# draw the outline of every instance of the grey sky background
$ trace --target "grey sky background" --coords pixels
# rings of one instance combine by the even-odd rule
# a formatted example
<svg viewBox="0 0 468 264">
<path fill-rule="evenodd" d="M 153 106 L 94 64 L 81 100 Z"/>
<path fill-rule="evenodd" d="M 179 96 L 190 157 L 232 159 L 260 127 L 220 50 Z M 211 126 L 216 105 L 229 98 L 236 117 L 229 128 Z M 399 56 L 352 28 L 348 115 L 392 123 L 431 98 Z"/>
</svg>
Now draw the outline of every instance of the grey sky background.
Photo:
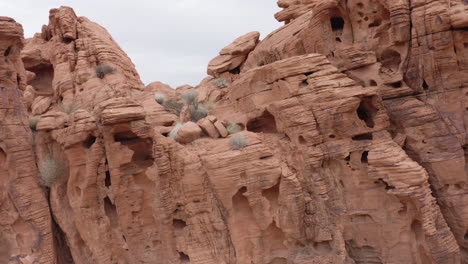
<svg viewBox="0 0 468 264">
<path fill-rule="evenodd" d="M 23 25 L 26 37 L 32 37 L 34 33 L 40 32 L 42 24 L 48 24 L 48 18 L 49 10 L 63 5 L 73 7 L 78 16 L 84 16 L 105 27 L 132 60 L 145 84 L 155 81 L 161 81 L 175 87 L 185 84 L 196 85 L 206 76 L 206 68 L 210 60 L 216 56 L 221 49 L 239 36 L 252 31 L 259 31 L 262 39 L 271 32 L 283 25 L 274 19 L 273 15 L 280 10 L 276 4 L 276 0 L 136 0 L 130 1 L 124 0 L 0 0 L 0 16 L 10 16 Z"/>
</svg>

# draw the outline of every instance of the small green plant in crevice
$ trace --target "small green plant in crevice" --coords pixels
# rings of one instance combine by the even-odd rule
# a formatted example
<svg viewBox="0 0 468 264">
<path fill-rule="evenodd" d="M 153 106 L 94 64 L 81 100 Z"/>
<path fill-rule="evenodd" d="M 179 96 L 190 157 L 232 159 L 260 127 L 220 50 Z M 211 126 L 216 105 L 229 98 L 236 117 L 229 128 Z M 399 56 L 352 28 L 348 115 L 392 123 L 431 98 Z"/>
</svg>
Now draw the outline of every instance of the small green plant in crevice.
<svg viewBox="0 0 468 264">
<path fill-rule="evenodd" d="M 38 122 L 39 124 L 40 119 L 39 117 L 31 116 L 28 121 L 30 129 L 33 131 L 37 131 L 36 129 L 37 127 Z"/>
<path fill-rule="evenodd" d="M 155 93 L 154 97 L 155 97 L 156 102 L 161 105 L 164 105 L 165 99 L 165 95 L 161 93 Z"/>
<path fill-rule="evenodd" d="M 164 107 L 168 110 L 173 112 L 178 116 L 179 116 L 181 111 L 183 107 L 183 103 L 180 102 L 176 100 L 171 98 L 172 99 L 165 100 L 163 104 Z"/>
<path fill-rule="evenodd" d="M 115 68 L 109 65 L 97 65 L 96 68 L 96 76 L 101 79 L 102 79 L 106 76 L 105 75 L 114 73 L 116 70 Z"/>
<path fill-rule="evenodd" d="M 235 123 L 230 123 L 226 128 L 229 134 L 232 134 L 242 131 L 242 127 L 239 125 Z"/>
<path fill-rule="evenodd" d="M 43 161 L 39 164 L 40 180 L 41 185 L 49 187 L 53 185 L 53 183 L 55 183 L 59 177 L 63 176 L 66 172 L 66 168 L 65 164 L 61 161 L 50 156 L 46 156 Z"/>
<path fill-rule="evenodd" d="M 70 114 L 74 112 L 79 109 L 79 107 L 73 104 L 64 104 L 63 102 L 59 102 L 59 106 L 58 104 L 60 111 L 61 111 L 67 114 Z"/>
<path fill-rule="evenodd" d="M 183 123 L 177 123 L 170 132 L 168 136 L 173 139 L 176 140 L 178 139 L 178 133 L 179 129 L 183 126 Z"/>
<path fill-rule="evenodd" d="M 229 84 L 226 79 L 222 78 L 218 78 L 214 80 L 214 84 L 219 88 L 224 88 L 229 86 Z"/>
<path fill-rule="evenodd" d="M 194 105 L 198 104 L 198 92 L 194 90 L 190 90 L 185 92 L 182 94 L 182 99 L 184 103 L 190 105 Z"/>
<path fill-rule="evenodd" d="M 238 135 L 234 135 L 230 140 L 229 143 L 231 147 L 231 149 L 238 150 L 243 149 L 247 144 L 247 139 L 245 135 L 241 134 L 236 134 Z"/>
</svg>

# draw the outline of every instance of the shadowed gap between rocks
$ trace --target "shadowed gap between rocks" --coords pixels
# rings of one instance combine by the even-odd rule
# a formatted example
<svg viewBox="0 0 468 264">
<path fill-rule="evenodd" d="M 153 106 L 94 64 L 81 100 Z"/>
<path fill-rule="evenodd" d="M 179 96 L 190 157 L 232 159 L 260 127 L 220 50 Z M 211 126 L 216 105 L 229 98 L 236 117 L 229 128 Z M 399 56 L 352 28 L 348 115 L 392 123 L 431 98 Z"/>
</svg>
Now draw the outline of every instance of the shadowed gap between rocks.
<svg viewBox="0 0 468 264">
<path fill-rule="evenodd" d="M 56 255 L 56 263 L 59 264 L 70 264 L 74 263 L 73 257 L 72 257 L 70 249 L 67 242 L 65 233 L 63 231 L 60 227 L 56 222 L 53 216 L 52 219 L 52 228 L 54 243 L 55 251 L 60 253 Z"/>
</svg>

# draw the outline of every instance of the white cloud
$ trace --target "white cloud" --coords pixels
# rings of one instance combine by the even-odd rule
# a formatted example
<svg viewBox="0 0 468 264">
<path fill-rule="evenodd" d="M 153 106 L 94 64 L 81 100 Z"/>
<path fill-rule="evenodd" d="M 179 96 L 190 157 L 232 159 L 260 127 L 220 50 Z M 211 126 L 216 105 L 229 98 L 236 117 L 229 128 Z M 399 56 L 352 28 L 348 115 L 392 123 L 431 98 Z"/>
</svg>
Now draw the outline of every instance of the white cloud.
<svg viewBox="0 0 468 264">
<path fill-rule="evenodd" d="M 4 16 L 12 17 L 24 27 L 26 37 L 31 37 L 35 32 L 39 32 L 42 25 L 48 23 L 48 10 L 64 5 L 73 7 L 78 16 L 85 16 L 105 27 L 132 60 L 136 66 L 144 83 L 148 84 L 153 81 L 163 81 L 174 87 L 188 83 L 194 85 L 199 83 L 206 75 L 206 67 L 209 61 L 226 45 L 239 36 L 252 31 L 261 31 L 262 38 L 282 25 L 275 20 L 273 16 L 278 10 L 275 0 L 174 0 L 170 1 L 156 0 L 122 1 L 100 0 L 40 0 L 15 0 L 0 2 L 0 9 Z"/>
</svg>

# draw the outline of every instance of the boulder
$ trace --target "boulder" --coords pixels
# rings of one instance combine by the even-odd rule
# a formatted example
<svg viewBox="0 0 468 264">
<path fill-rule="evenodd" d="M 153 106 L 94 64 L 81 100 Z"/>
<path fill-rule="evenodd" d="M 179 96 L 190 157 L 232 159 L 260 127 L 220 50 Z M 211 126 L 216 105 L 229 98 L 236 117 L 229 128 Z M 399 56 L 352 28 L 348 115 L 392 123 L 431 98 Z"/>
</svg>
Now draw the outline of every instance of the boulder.
<svg viewBox="0 0 468 264">
<path fill-rule="evenodd" d="M 188 122 L 184 124 L 183 124 L 181 128 L 179 129 L 177 134 L 178 136 L 177 140 L 181 143 L 186 144 L 191 142 L 201 137 L 202 129 L 196 124 L 192 122 Z"/>
</svg>

